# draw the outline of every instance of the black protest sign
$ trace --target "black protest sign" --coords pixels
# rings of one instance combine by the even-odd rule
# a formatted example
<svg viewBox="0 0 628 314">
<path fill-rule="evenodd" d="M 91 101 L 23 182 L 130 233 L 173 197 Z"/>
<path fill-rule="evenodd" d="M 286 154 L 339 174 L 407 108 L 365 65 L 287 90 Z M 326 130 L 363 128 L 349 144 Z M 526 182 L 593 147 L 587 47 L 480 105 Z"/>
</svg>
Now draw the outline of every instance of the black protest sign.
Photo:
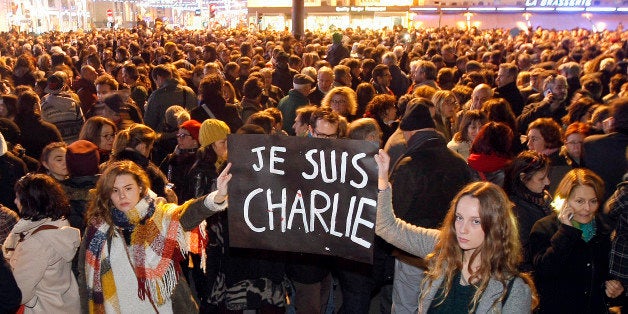
<svg viewBox="0 0 628 314">
<path fill-rule="evenodd" d="M 228 139 L 229 160 L 232 164 L 233 177 L 229 185 L 229 202 L 228 217 L 230 246 L 236 247 L 332 255 L 363 262 L 372 263 L 372 253 L 377 195 L 377 167 L 373 157 L 378 148 L 368 141 L 342 140 L 261 135 L 230 135 Z"/>
</svg>

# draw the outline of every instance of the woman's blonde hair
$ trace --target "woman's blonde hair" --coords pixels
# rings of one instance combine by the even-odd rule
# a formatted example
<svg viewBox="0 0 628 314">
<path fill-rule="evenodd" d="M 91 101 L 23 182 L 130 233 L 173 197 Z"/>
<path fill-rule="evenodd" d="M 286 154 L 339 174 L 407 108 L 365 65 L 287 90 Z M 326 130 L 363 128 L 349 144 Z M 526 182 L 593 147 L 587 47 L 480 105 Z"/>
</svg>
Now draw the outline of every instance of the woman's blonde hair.
<svg viewBox="0 0 628 314">
<path fill-rule="evenodd" d="M 563 200 L 568 200 L 575 187 L 580 186 L 588 186 L 594 189 L 594 190 L 599 203 L 604 199 L 605 187 L 604 181 L 596 174 L 592 171 L 584 168 L 576 168 L 571 170 L 562 178 L 555 192 L 554 200 L 560 198 Z M 562 210 L 562 208 L 555 208 L 555 210 Z"/>
<path fill-rule="evenodd" d="M 321 101 L 321 107 L 331 107 L 331 101 L 332 97 L 338 94 L 344 96 L 347 101 L 347 108 L 350 115 L 355 115 L 357 111 L 357 95 L 355 91 L 349 87 L 343 86 L 338 86 L 340 87 L 335 87 L 330 90 Z"/>
<path fill-rule="evenodd" d="M 143 143 L 149 146 L 153 144 L 158 138 L 158 134 L 149 127 L 143 124 L 134 124 L 126 129 L 119 131 L 116 136 L 113 145 L 113 149 L 112 153 L 115 155 L 122 151 L 126 148 L 131 148 L 135 149 L 136 146 Z"/>
<path fill-rule="evenodd" d="M 150 188 L 150 181 L 145 171 L 139 166 L 133 162 L 129 161 L 110 162 L 97 182 L 95 189 L 91 191 L 92 195 L 92 200 L 88 208 L 86 215 L 87 224 L 94 222 L 103 221 L 110 225 L 113 225 L 111 213 L 111 209 L 113 205 L 111 201 L 111 196 L 114 183 L 117 177 L 121 175 L 131 175 L 140 188 L 140 197 L 144 197 Z"/>
<path fill-rule="evenodd" d="M 475 312 L 478 303 L 488 285 L 490 279 L 495 279 L 502 283 L 504 289 L 502 294 L 495 302 L 494 306 L 503 300 L 506 294 L 508 281 L 514 276 L 520 276 L 518 266 L 522 260 L 522 250 L 518 234 L 518 229 L 515 217 L 512 211 L 512 205 L 504 191 L 498 186 L 489 182 L 475 182 L 467 185 L 456 195 L 444 220 L 439 239 L 433 252 L 427 256 L 428 270 L 422 284 L 424 288 L 428 287 L 439 278 L 444 278 L 442 294 L 437 296 L 442 302 L 446 299 L 451 289 L 455 275 L 463 269 L 463 252 L 457 240 L 455 225 L 456 209 L 461 198 L 465 196 L 470 196 L 479 200 L 479 214 L 481 222 L 481 227 L 485 234 L 484 241 L 472 254 L 468 263 L 470 276 L 469 282 L 477 287 L 469 308 L 469 313 Z M 470 269 L 476 258 L 480 258 L 480 267 L 476 270 Z M 422 302 L 428 293 L 427 289 L 423 289 L 420 298 Z M 528 282 L 532 289 L 532 283 Z"/>
</svg>

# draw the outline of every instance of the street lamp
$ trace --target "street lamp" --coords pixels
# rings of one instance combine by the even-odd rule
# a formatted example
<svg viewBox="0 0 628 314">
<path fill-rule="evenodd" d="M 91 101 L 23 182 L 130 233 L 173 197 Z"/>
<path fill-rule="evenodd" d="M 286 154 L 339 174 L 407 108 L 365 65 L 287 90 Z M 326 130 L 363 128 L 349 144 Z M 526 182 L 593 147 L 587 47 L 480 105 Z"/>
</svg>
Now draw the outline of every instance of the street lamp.
<svg viewBox="0 0 628 314">
<path fill-rule="evenodd" d="M 593 32 L 597 32 L 597 28 L 595 24 L 593 23 L 592 18 L 593 15 L 589 12 L 586 12 L 582 14 L 582 18 L 583 17 L 587 20 L 588 20 L 591 25 L 592 30 Z"/>
<path fill-rule="evenodd" d="M 470 31 L 471 25 L 471 18 L 474 14 L 470 12 L 465 12 L 464 15 L 466 19 L 467 29 L 467 31 Z"/>
</svg>

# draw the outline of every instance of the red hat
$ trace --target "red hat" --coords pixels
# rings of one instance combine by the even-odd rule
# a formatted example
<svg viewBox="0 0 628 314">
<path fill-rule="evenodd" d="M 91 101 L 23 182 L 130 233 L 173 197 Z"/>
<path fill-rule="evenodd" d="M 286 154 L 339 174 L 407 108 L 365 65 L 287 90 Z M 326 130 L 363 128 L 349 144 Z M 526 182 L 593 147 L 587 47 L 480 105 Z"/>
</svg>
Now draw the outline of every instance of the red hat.
<svg viewBox="0 0 628 314">
<path fill-rule="evenodd" d="M 66 157 L 66 164 L 69 172 L 72 177 L 91 176 L 98 174 L 99 170 L 100 157 L 99 155 L 98 146 L 86 140 L 78 140 L 67 146 Z"/>
<path fill-rule="evenodd" d="M 188 120 L 180 125 L 179 127 L 184 129 L 188 131 L 194 140 L 198 141 L 199 136 L 199 132 L 201 125 L 202 124 L 195 120 Z"/>
</svg>

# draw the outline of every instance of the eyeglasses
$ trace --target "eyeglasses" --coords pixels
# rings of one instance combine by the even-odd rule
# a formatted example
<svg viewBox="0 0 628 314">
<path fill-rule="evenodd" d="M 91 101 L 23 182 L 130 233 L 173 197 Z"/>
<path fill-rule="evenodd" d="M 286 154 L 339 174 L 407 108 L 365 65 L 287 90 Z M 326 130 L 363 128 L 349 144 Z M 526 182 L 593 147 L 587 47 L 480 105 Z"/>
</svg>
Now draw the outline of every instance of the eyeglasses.
<svg viewBox="0 0 628 314">
<path fill-rule="evenodd" d="M 339 136 L 335 133 L 333 134 L 329 134 L 321 133 L 317 132 L 314 128 L 313 130 L 313 134 L 314 132 L 315 137 L 319 138 L 334 139 L 338 137 Z"/>
<path fill-rule="evenodd" d="M 183 139 L 188 136 L 192 136 L 190 134 L 180 133 L 178 133 L 177 135 L 176 133 L 176 137 L 180 139 Z"/>
<path fill-rule="evenodd" d="M 101 135 L 101 137 L 107 140 L 110 140 L 114 138 L 115 136 L 115 134 L 111 133 L 107 133 L 109 134 L 105 134 Z"/>
</svg>

